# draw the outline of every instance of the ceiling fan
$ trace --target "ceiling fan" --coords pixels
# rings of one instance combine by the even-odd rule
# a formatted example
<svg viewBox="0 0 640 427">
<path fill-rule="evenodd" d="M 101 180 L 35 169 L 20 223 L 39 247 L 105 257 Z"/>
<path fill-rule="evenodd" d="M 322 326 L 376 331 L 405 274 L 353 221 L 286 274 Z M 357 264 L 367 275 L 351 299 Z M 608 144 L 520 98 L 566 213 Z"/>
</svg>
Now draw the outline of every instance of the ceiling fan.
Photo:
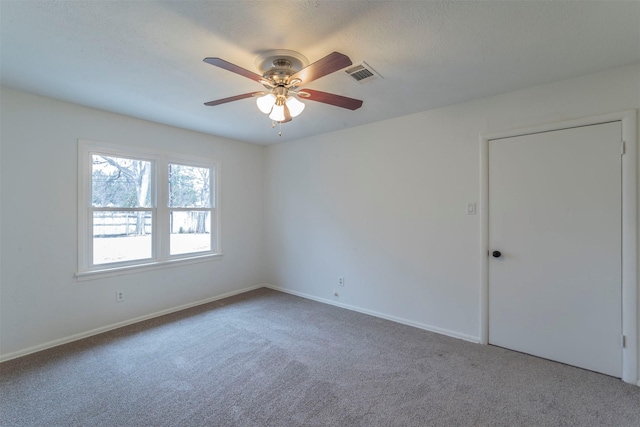
<svg viewBox="0 0 640 427">
<path fill-rule="evenodd" d="M 272 128 L 276 122 L 280 124 L 288 122 L 301 113 L 305 106 L 299 99 L 304 99 L 323 103 L 351 110 L 356 110 L 362 106 L 363 101 L 335 94 L 309 89 L 300 89 L 301 86 L 353 64 L 347 55 L 336 52 L 332 53 L 309 65 L 307 59 L 297 52 L 289 50 L 272 50 L 264 53 L 256 59 L 256 66 L 261 71 L 262 75 L 253 72 L 219 58 L 205 58 L 204 62 L 251 79 L 263 85 L 267 91 L 252 92 L 212 101 L 204 103 L 208 106 L 214 106 L 247 98 L 255 97 L 258 108 L 272 120 Z"/>
</svg>

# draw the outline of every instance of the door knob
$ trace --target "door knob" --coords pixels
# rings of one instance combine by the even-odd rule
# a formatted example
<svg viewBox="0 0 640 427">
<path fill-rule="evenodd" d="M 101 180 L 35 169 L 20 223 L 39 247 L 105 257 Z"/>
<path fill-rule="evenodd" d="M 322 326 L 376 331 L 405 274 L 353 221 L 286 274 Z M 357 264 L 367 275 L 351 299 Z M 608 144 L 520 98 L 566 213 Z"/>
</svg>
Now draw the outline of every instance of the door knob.
<svg viewBox="0 0 640 427">
<path fill-rule="evenodd" d="M 496 250 L 492 252 L 492 256 L 495 258 L 497 258 L 501 257 L 501 252 Z"/>
</svg>

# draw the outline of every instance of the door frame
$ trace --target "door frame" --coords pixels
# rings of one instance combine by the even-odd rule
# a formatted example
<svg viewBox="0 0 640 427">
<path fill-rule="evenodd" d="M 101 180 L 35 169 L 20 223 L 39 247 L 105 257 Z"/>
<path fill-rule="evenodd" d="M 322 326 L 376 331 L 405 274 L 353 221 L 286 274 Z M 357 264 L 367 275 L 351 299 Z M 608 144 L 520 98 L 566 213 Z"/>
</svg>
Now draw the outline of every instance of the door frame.
<svg viewBox="0 0 640 427">
<path fill-rule="evenodd" d="M 480 275 L 481 279 L 480 294 L 480 342 L 488 345 L 489 331 L 489 152 L 489 142 L 493 140 L 599 124 L 620 121 L 622 126 L 622 138 L 625 143 L 625 153 L 622 157 L 622 299 L 622 332 L 626 340 L 626 345 L 622 349 L 622 381 L 639 385 L 638 379 L 638 230 L 637 193 L 638 189 L 637 158 L 637 111 L 634 109 L 523 128 L 484 134 L 480 134 L 480 197 L 478 210 L 480 225 Z"/>
</svg>

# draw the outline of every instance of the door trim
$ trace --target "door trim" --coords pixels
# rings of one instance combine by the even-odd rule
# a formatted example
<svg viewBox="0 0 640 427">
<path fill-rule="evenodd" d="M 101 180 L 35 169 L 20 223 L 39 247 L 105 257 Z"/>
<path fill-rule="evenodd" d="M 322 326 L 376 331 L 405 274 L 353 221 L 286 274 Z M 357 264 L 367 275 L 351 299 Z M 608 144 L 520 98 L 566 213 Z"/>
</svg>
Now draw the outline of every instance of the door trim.
<svg viewBox="0 0 640 427">
<path fill-rule="evenodd" d="M 625 153 L 622 157 L 622 332 L 626 339 L 626 347 L 622 349 L 622 381 L 639 385 L 638 379 L 638 261 L 637 162 L 637 111 L 633 109 L 624 111 L 541 125 L 492 133 L 480 134 L 480 197 L 478 210 L 480 223 L 480 320 L 480 342 L 488 345 L 489 329 L 489 158 L 489 141 L 493 140 L 605 123 L 620 121 L 622 126 L 622 137 L 626 144 Z"/>
</svg>

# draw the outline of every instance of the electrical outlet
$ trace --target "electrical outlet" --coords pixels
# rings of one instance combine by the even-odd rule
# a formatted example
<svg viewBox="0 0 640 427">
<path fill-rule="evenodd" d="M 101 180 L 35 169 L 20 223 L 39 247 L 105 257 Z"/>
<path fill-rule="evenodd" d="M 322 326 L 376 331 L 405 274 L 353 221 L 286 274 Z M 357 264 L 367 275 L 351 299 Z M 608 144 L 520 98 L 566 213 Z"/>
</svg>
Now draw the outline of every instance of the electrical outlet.
<svg viewBox="0 0 640 427">
<path fill-rule="evenodd" d="M 116 302 L 123 302 L 124 300 L 124 295 L 123 291 L 117 291 L 116 294 Z"/>
<path fill-rule="evenodd" d="M 345 285 L 345 281 L 344 277 L 339 277 L 338 280 L 338 286 L 343 286 Z"/>
</svg>

